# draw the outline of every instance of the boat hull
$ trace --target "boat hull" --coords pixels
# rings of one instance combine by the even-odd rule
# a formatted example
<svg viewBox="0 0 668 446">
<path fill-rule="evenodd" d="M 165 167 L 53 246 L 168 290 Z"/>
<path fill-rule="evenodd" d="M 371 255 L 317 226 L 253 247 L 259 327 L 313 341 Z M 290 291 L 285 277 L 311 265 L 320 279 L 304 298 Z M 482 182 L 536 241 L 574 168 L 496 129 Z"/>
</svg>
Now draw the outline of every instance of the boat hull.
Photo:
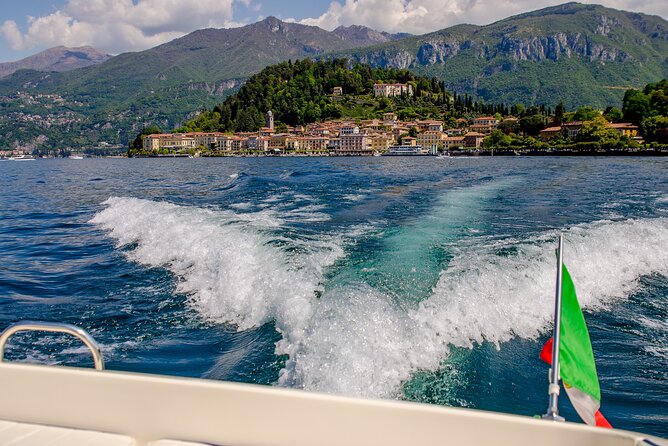
<svg viewBox="0 0 668 446">
<path fill-rule="evenodd" d="M 594 428 L 574 423 L 558 423 L 525 417 L 407 402 L 380 400 L 364 400 L 309 393 L 304 391 L 200 379 L 166 377 L 142 374 L 20 364 L 0 363 L 0 420 L 56 426 L 118 434 L 130 437 L 139 445 L 162 439 L 195 441 L 213 445 L 298 446 L 382 445 L 386 446 L 468 444 L 569 446 L 610 445 L 635 445 L 646 436 L 623 431 Z M 663 439 L 652 439 L 657 444 L 668 445 Z"/>
</svg>

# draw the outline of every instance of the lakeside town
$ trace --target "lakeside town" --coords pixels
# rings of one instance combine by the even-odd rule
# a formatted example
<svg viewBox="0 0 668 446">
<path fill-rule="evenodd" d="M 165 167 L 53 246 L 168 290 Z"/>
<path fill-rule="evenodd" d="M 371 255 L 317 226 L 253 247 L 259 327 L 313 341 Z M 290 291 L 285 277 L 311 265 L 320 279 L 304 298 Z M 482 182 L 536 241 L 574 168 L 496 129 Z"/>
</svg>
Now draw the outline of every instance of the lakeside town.
<svg viewBox="0 0 668 446">
<path fill-rule="evenodd" d="M 352 118 L 333 119 L 292 126 L 275 121 L 274 111 L 268 110 L 260 120 L 265 125 L 254 131 L 222 132 L 218 131 L 175 131 L 171 133 L 153 133 L 140 135 L 137 140 L 141 148 L 131 146 L 127 154 L 131 157 L 207 157 L 230 156 L 393 156 L 446 155 L 595 154 L 666 154 L 665 148 L 656 149 L 645 144 L 638 125 L 613 119 L 605 113 L 588 107 L 584 115 L 577 112 L 550 116 L 541 111 L 523 112 L 514 105 L 517 114 L 472 115 L 456 118 L 449 116 L 442 119 L 402 119 L 400 113 L 387 110 L 374 119 Z M 415 95 L 414 83 L 384 83 L 374 82 L 368 99 L 385 101 L 411 98 Z M 594 120 L 599 128 L 612 133 L 617 142 L 613 149 L 590 146 L 592 141 L 581 137 L 582 130 L 591 132 L 591 124 Z M 17 149 L 0 152 L 0 159 L 15 159 L 22 156 L 44 156 Z M 534 125 L 531 133 L 524 130 L 523 119 L 540 116 L 538 128 Z M 344 100 L 344 87 L 336 86 L 329 91 L 329 97 L 334 100 Z M 66 151 L 59 156 L 79 158 L 92 155 L 81 152 Z M 97 147 L 96 152 L 107 150 L 111 145 Z M 58 101 L 58 96 L 46 99 Z M 618 109 L 618 119 L 623 114 Z M 521 141 L 522 146 L 513 145 Z"/>
<path fill-rule="evenodd" d="M 434 119 L 405 121 L 400 120 L 394 112 L 384 112 L 381 119 L 340 119 L 313 123 L 302 126 L 285 126 L 278 132 L 275 126 L 273 113 L 270 109 L 265 116 L 265 126 L 253 132 L 224 133 L 220 132 L 195 132 L 150 134 L 142 136 L 142 156 L 265 156 L 270 155 L 315 156 L 432 155 L 455 153 L 478 153 L 490 148 L 487 138 L 502 125 L 506 128 L 512 128 L 520 120 L 513 116 L 481 116 L 468 119 L 458 118 L 453 127 L 446 127 L 444 121 Z M 540 130 L 538 140 L 546 143 L 560 138 L 575 139 L 584 126 L 583 120 L 552 125 Z M 373 85 L 373 95 L 377 98 L 387 98 L 413 94 L 412 85 L 399 83 L 378 83 Z M 631 123 L 606 123 L 609 128 L 639 145 L 644 141 L 638 135 L 638 126 Z M 341 87 L 334 87 L 332 95 L 336 97 L 343 94 Z"/>
</svg>

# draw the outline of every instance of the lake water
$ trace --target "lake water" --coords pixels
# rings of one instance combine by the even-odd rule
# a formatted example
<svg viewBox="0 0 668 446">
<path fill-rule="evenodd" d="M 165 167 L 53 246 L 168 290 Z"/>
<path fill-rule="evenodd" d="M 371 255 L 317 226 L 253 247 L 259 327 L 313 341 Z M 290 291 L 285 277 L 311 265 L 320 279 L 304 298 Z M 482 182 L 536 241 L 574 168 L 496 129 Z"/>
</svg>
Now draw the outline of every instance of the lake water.
<svg viewBox="0 0 668 446">
<path fill-rule="evenodd" d="M 542 414 L 547 406 L 547 366 L 538 360 L 539 349 L 549 336 L 553 305 L 556 237 L 565 234 L 565 257 L 587 318 L 601 382 L 602 411 L 614 426 L 668 437 L 668 160 L 657 158 L 382 158 L 129 159 L 44 160 L 0 163 L 0 330 L 21 319 L 60 321 L 83 326 L 101 343 L 107 368 L 294 387 L 321 392 L 376 398 L 394 398 L 528 415 Z M 61 336 L 16 335 L 7 352 L 9 359 L 91 366 L 87 350 Z M 559 402 L 566 419 L 580 422 L 565 396 Z"/>
</svg>

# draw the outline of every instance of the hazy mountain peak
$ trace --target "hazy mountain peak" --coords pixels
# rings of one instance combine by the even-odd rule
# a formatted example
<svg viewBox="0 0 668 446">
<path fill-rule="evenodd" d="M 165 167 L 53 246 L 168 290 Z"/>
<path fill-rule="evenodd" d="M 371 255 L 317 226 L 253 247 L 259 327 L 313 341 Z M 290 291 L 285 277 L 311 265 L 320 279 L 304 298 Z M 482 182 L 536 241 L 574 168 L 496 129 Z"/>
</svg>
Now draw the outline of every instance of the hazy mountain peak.
<svg viewBox="0 0 668 446">
<path fill-rule="evenodd" d="M 9 75 L 20 69 L 30 69 L 38 71 L 52 71 L 63 72 L 101 63 L 109 59 L 111 56 L 89 46 L 69 48 L 64 46 L 58 46 L 43 51 L 15 62 L 0 63 L 0 77 L 4 77 Z"/>
<path fill-rule="evenodd" d="M 341 25 L 332 31 L 332 33 L 340 37 L 342 40 L 359 43 L 361 45 L 367 45 L 377 43 L 382 43 L 410 36 L 410 34 L 405 33 L 393 34 L 378 31 L 368 27 L 360 25 L 355 25 L 345 26 Z"/>
</svg>

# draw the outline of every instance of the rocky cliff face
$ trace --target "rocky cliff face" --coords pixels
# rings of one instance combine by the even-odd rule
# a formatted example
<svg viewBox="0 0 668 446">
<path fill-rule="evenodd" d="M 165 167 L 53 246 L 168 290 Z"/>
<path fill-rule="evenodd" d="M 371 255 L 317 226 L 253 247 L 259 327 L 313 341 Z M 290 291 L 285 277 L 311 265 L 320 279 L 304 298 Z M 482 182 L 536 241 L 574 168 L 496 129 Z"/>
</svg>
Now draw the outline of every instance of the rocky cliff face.
<svg viewBox="0 0 668 446">
<path fill-rule="evenodd" d="M 492 41 L 472 39 L 458 39 L 450 37 L 431 37 L 420 43 L 415 52 L 382 48 L 352 56 L 356 61 L 384 67 L 411 68 L 421 65 L 425 66 L 440 65 L 466 51 L 485 61 L 501 58 L 518 62 L 551 60 L 556 61 L 563 58 L 581 57 L 584 61 L 604 64 L 610 62 L 626 62 L 634 60 L 633 56 L 615 46 L 603 44 L 582 33 L 569 33 L 558 32 L 549 35 L 528 37 L 504 36 L 496 42 Z M 607 32 L 609 24 L 603 24 L 598 29 L 602 36 Z"/>
<path fill-rule="evenodd" d="M 590 62 L 597 62 L 602 64 L 615 61 L 625 62 L 631 60 L 632 56 L 613 46 L 609 46 L 593 41 L 589 36 L 578 33 L 572 34 L 556 33 L 552 35 L 526 38 L 517 38 L 507 37 L 502 39 L 495 47 L 496 55 L 502 55 L 516 61 L 533 61 L 538 62 L 546 59 L 556 61 L 563 57 L 568 58 L 579 56 Z M 600 32 L 605 32 L 604 27 Z"/>
<path fill-rule="evenodd" d="M 449 88 L 461 94 L 465 93 L 487 101 L 497 101 L 554 104 L 562 99 L 568 108 L 586 104 L 595 106 L 620 105 L 622 92 L 629 87 L 641 87 L 648 82 L 655 82 L 668 76 L 668 22 L 660 17 L 615 10 L 597 5 L 568 3 L 519 15 L 485 26 L 459 25 L 428 34 L 385 43 L 353 51 L 336 53 L 351 60 L 378 66 L 410 69 L 416 73 L 440 77 Z"/>
</svg>

